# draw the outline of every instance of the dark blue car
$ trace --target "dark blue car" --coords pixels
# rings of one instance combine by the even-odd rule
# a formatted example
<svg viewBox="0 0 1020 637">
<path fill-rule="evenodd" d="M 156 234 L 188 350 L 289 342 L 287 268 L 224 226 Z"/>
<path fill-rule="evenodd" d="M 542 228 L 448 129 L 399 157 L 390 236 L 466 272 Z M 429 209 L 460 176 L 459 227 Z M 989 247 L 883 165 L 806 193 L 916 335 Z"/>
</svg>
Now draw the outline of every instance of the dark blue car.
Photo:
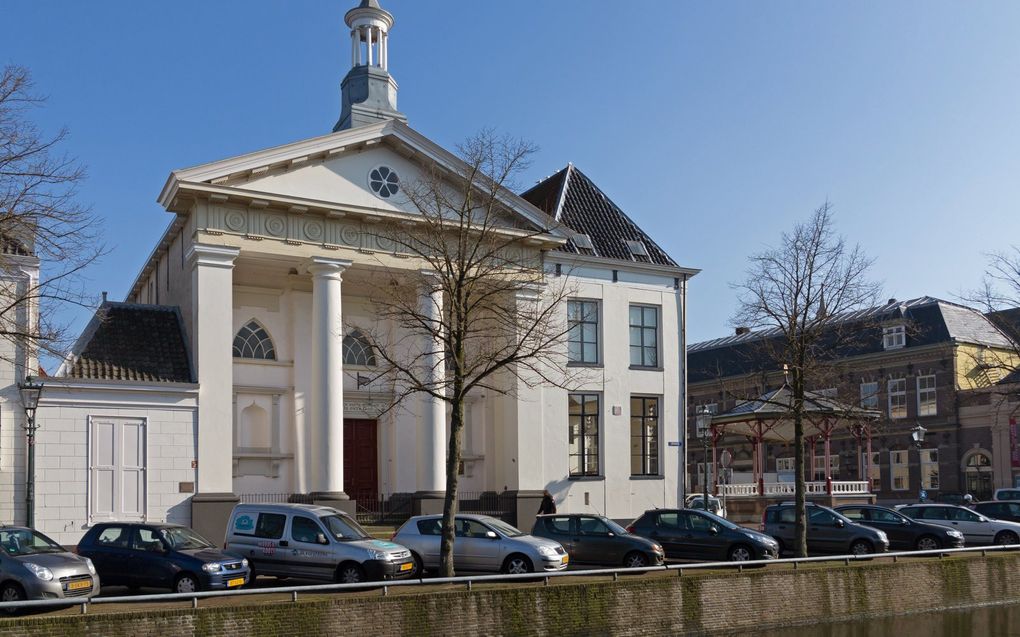
<svg viewBox="0 0 1020 637">
<path fill-rule="evenodd" d="M 124 523 L 98 523 L 88 531 L 77 547 L 78 554 L 90 558 L 93 562 L 103 586 L 120 585 L 136 589 L 143 587 L 168 588 L 178 593 L 243 587 L 248 581 L 250 572 L 247 560 L 239 556 L 221 551 L 188 527 L 170 524 Z"/>
</svg>

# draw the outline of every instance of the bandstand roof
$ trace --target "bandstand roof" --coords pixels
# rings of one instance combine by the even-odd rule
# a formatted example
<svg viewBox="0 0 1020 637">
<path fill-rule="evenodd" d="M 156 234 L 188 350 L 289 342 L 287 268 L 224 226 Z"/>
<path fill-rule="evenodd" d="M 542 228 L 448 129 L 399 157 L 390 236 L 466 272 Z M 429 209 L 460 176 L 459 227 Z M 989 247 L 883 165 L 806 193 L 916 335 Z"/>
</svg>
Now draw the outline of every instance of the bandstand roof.
<svg viewBox="0 0 1020 637">
<path fill-rule="evenodd" d="M 712 417 L 712 429 L 719 435 L 742 435 L 775 441 L 788 442 L 794 440 L 794 427 L 793 410 L 794 400 L 792 388 L 785 384 L 779 388 L 766 393 L 756 399 L 743 402 L 726 412 Z M 869 422 L 881 418 L 880 412 L 845 403 L 816 392 L 806 391 L 804 398 L 804 432 L 805 436 L 828 435 L 842 424 L 847 426 Z"/>
</svg>

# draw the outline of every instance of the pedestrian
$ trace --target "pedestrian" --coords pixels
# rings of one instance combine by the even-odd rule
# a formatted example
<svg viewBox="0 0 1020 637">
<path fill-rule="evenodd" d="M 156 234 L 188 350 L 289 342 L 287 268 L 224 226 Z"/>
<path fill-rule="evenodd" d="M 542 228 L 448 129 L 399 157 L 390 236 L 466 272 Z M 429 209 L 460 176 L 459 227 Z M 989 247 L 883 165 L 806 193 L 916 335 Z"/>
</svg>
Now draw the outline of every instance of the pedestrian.
<svg viewBox="0 0 1020 637">
<path fill-rule="evenodd" d="M 543 497 L 538 512 L 539 515 L 546 514 L 556 514 L 556 506 L 554 498 L 548 490 L 543 490 Z"/>
</svg>

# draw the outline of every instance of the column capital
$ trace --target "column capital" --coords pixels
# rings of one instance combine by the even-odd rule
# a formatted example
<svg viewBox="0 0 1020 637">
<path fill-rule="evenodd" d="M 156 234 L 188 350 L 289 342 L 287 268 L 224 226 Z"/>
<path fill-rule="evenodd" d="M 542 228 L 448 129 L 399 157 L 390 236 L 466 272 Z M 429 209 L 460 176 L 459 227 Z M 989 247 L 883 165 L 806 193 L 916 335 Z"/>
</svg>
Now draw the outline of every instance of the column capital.
<svg viewBox="0 0 1020 637">
<path fill-rule="evenodd" d="M 235 247 L 229 246 L 201 244 L 192 244 L 189 248 L 185 256 L 191 267 L 204 266 L 232 269 L 236 258 L 239 255 L 240 249 Z"/>
<path fill-rule="evenodd" d="M 303 264 L 303 269 L 315 277 L 337 278 L 341 276 L 344 271 L 354 263 L 350 260 L 328 258 L 326 257 L 312 257 Z"/>
</svg>

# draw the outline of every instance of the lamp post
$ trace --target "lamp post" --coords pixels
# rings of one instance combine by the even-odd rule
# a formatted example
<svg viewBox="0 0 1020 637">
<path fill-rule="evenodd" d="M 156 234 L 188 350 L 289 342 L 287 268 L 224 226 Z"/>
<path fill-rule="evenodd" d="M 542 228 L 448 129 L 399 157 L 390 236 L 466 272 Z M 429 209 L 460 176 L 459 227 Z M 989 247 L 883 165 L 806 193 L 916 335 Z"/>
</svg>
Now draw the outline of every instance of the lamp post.
<svg viewBox="0 0 1020 637">
<path fill-rule="evenodd" d="M 704 510 L 709 512 L 708 477 L 708 450 L 711 433 L 711 427 L 712 415 L 704 404 L 697 408 L 695 422 L 696 420 L 696 431 L 703 444 L 704 456 L 704 481 L 703 486 Z"/>
<path fill-rule="evenodd" d="M 911 439 L 913 444 L 918 451 L 919 455 L 919 477 L 920 481 L 919 498 L 922 502 L 926 500 L 926 491 L 924 488 L 924 465 L 922 447 L 927 429 L 923 427 L 918 423 L 915 427 L 911 429 Z"/>
<path fill-rule="evenodd" d="M 26 417 L 26 423 L 25 428 L 27 437 L 28 449 L 26 492 L 26 525 L 34 528 L 35 458 L 35 440 L 38 427 L 36 423 L 36 412 L 44 384 L 33 382 L 32 376 L 26 376 L 25 381 L 18 384 L 22 402 Z"/>
</svg>

